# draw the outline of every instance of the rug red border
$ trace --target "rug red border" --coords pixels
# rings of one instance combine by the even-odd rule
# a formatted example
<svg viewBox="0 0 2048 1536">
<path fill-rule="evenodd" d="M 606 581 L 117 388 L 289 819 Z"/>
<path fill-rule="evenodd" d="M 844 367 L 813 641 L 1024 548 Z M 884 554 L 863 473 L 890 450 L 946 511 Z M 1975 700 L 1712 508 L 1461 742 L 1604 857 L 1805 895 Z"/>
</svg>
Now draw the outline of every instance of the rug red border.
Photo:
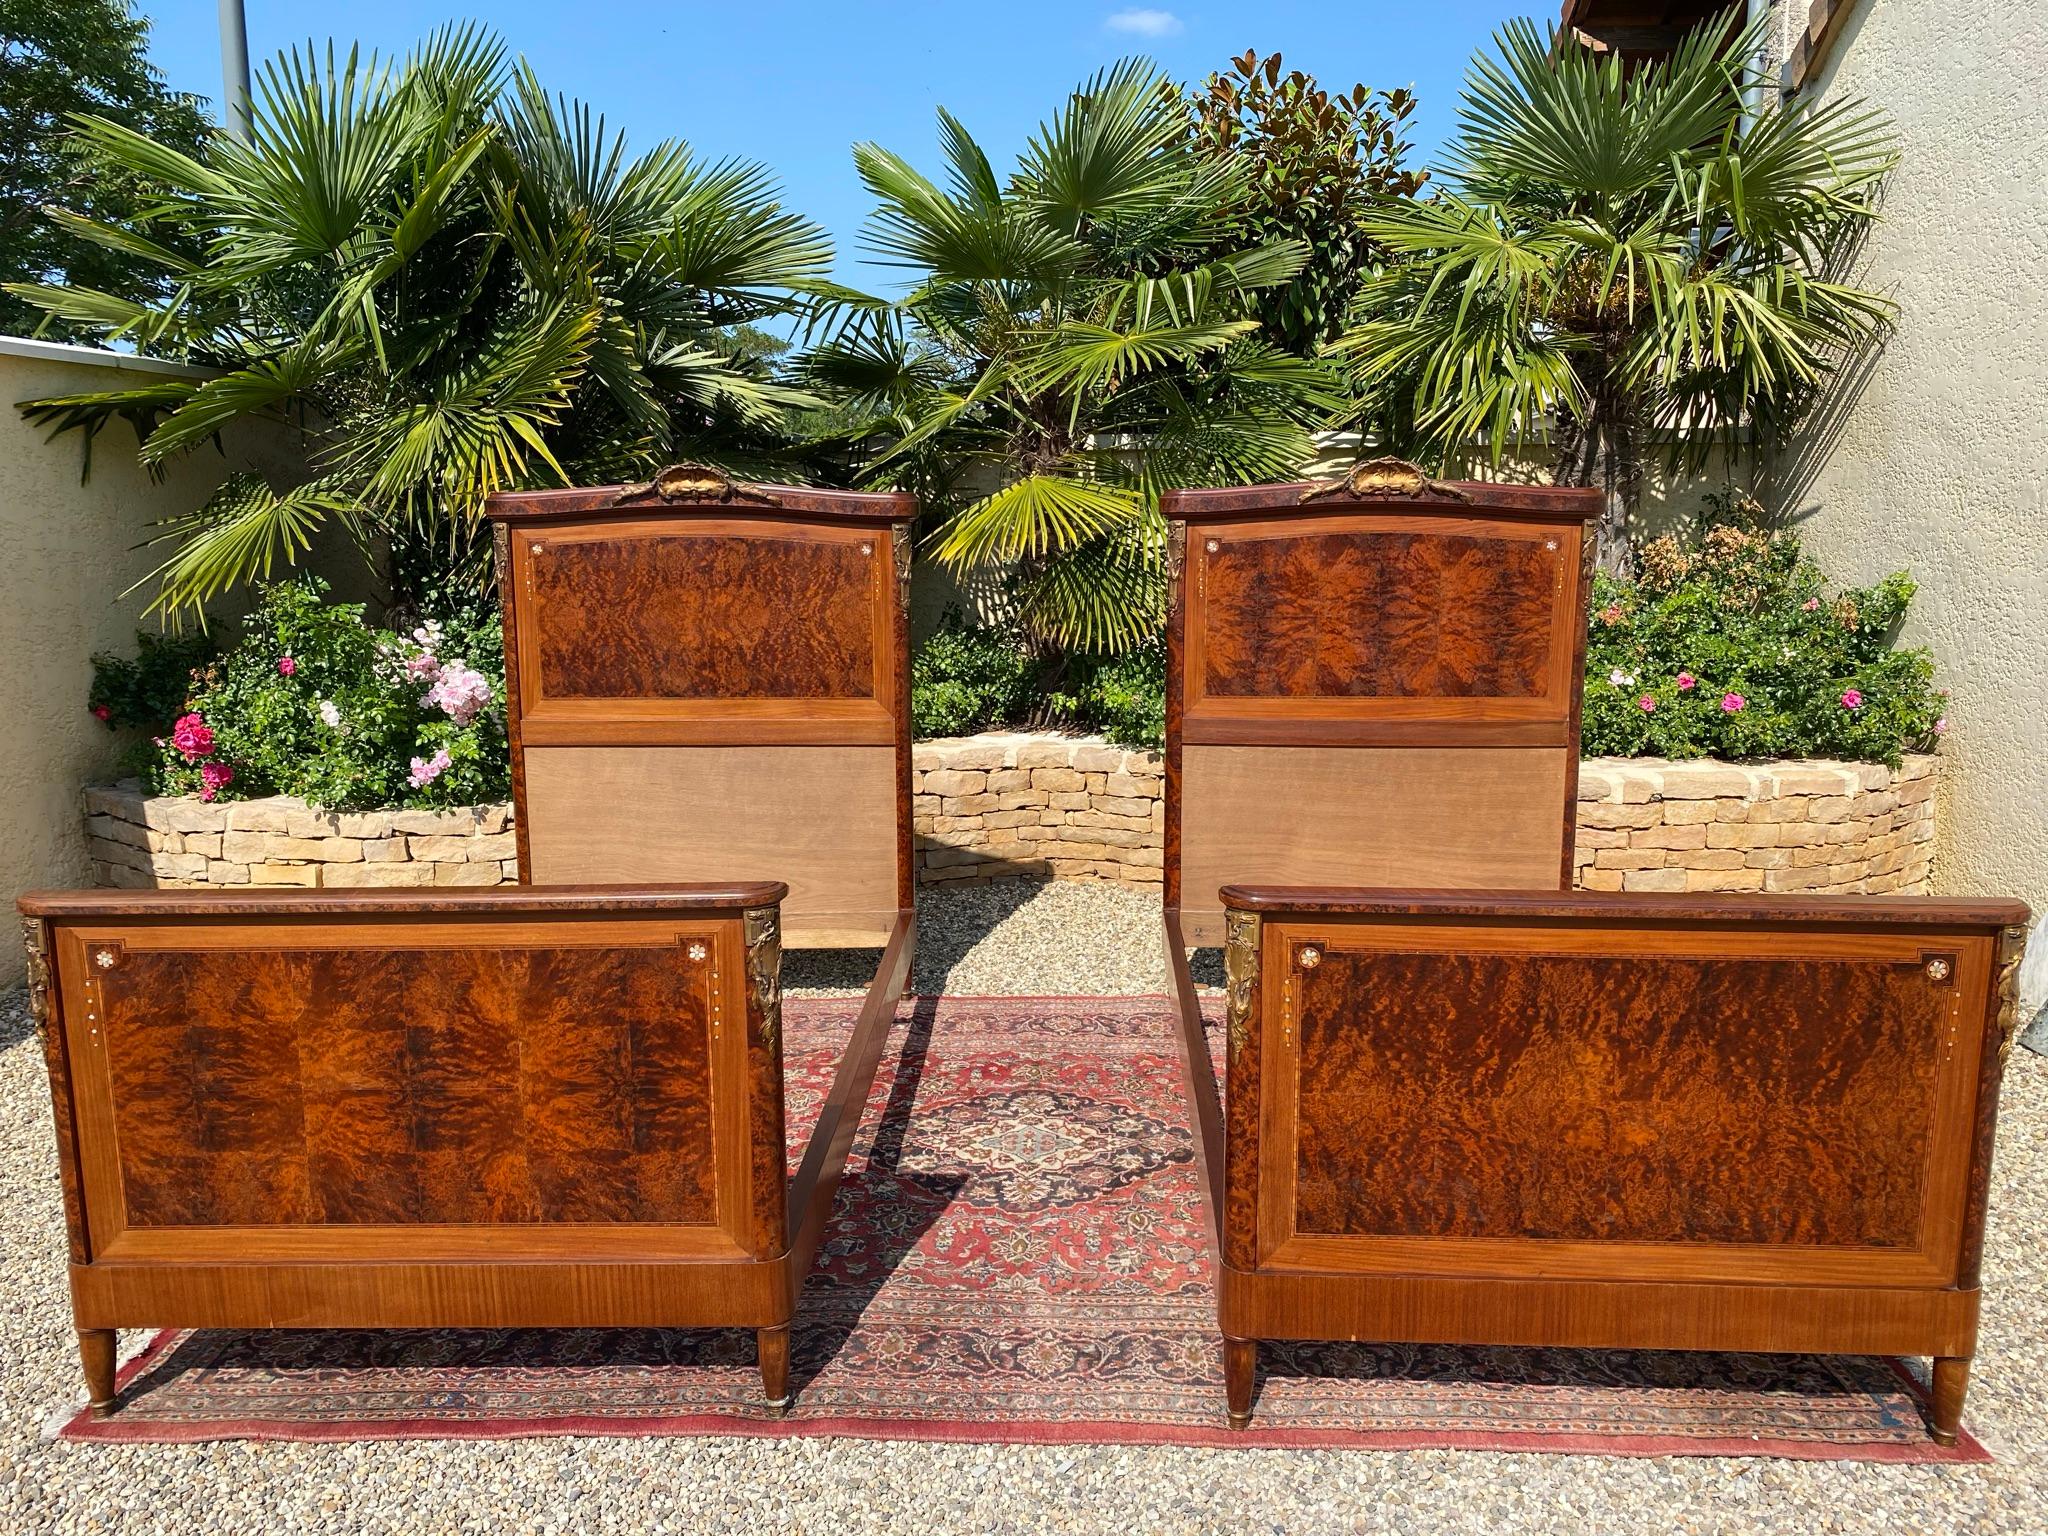
<svg viewBox="0 0 2048 1536">
<path fill-rule="evenodd" d="M 1995 1458 L 1965 1427 L 1952 1448 L 1930 1440 L 1909 1444 L 1827 1444 L 1783 1439 L 1528 1433 L 1488 1434 L 1451 1431 L 1361 1431 L 1137 1425 L 1113 1420 L 1054 1423 L 1024 1420 L 969 1423 L 853 1416 L 798 1420 L 758 1420 L 711 1412 L 638 1418 L 580 1416 L 464 1422 L 435 1418 L 325 1421 L 315 1426 L 256 1419 L 173 1425 L 121 1418 L 96 1419 L 83 1407 L 58 1432 L 73 1442 L 112 1444 L 189 1444 L 232 1440 L 313 1443 L 415 1440 L 483 1441 L 545 1437 L 633 1439 L 720 1436 L 756 1439 L 842 1438 L 966 1444 L 1169 1446 L 1241 1450 L 1328 1449 L 1392 1452 L 1426 1450 L 1644 1457 L 1767 1457 L 1775 1459 L 1930 1465 L 1985 1464 Z M 148 1369 L 184 1330 L 165 1329 L 122 1368 L 117 1378 L 117 1393 Z M 1926 1404 L 1926 1390 L 1900 1360 L 1886 1360 L 1917 1403 Z"/>
</svg>

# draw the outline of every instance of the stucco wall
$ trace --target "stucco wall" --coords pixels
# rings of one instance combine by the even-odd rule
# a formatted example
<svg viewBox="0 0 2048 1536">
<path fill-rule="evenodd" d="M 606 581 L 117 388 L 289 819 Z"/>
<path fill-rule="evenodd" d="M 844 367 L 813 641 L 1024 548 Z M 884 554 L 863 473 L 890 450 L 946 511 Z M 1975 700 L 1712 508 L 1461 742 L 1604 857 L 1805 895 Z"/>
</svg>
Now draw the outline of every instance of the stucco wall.
<svg viewBox="0 0 2048 1536">
<path fill-rule="evenodd" d="M 13 407 L 23 399 L 115 388 L 173 368 L 169 365 L 47 344 L 0 339 L 0 610 L 0 699 L 7 725 L 0 737 L 0 899 L 10 913 L 18 893 L 30 887 L 89 883 L 90 870 L 79 812 L 80 787 L 109 773 L 117 743 L 86 711 L 93 651 L 132 651 L 145 595 L 119 596 L 160 561 L 163 551 L 135 548 L 149 536 L 151 522 L 198 507 L 230 469 L 280 459 L 282 443 L 229 444 L 239 461 L 207 449 L 170 468 L 162 483 L 153 483 L 136 462 L 134 433 L 123 422 L 110 427 L 94 442 L 90 476 L 81 482 L 81 442 L 74 433 L 49 441 Z M 0 986 L 14 985 L 23 974 L 19 945 L 0 941 Z"/>
<path fill-rule="evenodd" d="M 1906 639 L 1931 646 L 1953 702 L 1935 880 L 1939 892 L 2019 896 L 2048 913 L 2048 506 L 2048 268 L 2048 119 L 2040 85 L 2048 65 L 2048 7 L 2035 0 L 1987 0 L 1968 6 L 1865 0 L 1854 9 L 1821 74 L 1800 94 L 1820 102 L 1856 95 L 1892 114 L 1902 141 L 1902 163 L 1887 190 L 1884 221 L 1868 242 L 1869 281 L 1890 291 L 1900 308 L 1896 331 L 1857 391 L 1845 392 L 1802 458 L 1779 466 L 1774 492 L 1810 515 L 1803 526 L 1813 550 L 1839 580 L 1865 582 L 1905 567 L 1921 585 Z M 2037 921 L 2023 1002 L 2038 1012 L 2048 996 L 2048 932 Z M 1806 0 L 1780 0 L 1781 21 L 1805 20 Z"/>
</svg>

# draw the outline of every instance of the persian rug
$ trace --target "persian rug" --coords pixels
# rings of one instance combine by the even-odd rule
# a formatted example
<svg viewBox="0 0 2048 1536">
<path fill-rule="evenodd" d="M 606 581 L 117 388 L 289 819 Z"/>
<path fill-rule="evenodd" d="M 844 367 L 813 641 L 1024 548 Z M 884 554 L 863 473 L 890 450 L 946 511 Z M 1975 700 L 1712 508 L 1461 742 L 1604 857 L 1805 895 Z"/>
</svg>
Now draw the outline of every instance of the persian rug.
<svg viewBox="0 0 2048 1536">
<path fill-rule="evenodd" d="M 68 1439 L 130 1442 L 689 1434 L 838 1435 L 942 1440 L 1394 1449 L 1456 1448 L 1636 1455 L 1723 1454 L 1916 1462 L 1988 1460 L 1973 1439 L 1943 1450 L 1926 1437 L 1917 1382 L 1895 1360 L 1342 1344 L 1266 1344 L 1254 1427 L 1227 1429 L 1211 1275 L 1172 1014 L 1164 1000 L 942 998 L 909 1001 L 899 1016 L 834 1214 L 799 1308 L 792 1345 L 793 1409 L 778 1419 L 761 1406 L 750 1330 L 165 1331 L 124 1371 L 119 1411 L 104 1422 L 79 1414 L 61 1431 Z M 792 1000 L 785 1019 L 792 1146 L 813 1124 L 857 1004 Z"/>
</svg>

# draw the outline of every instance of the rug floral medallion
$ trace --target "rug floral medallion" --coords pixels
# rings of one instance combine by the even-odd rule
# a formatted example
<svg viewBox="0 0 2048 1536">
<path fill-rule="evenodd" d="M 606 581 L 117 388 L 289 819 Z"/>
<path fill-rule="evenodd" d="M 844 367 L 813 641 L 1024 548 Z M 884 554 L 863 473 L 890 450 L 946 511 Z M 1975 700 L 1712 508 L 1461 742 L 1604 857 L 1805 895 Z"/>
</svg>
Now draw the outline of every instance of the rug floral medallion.
<svg viewBox="0 0 2048 1536">
<path fill-rule="evenodd" d="M 1172 1013 L 1164 1000 L 948 998 L 905 1003 L 829 1227 L 800 1304 L 791 1353 L 795 1406 L 781 1419 L 761 1407 L 752 1332 L 737 1330 L 440 1330 L 160 1334 L 130 1367 L 112 1419 L 74 1418 L 63 1434 L 89 1440 L 450 1438 L 551 1434 L 842 1434 L 930 1439 L 1370 1448 L 1453 1447 L 1629 1454 L 1751 1454 L 1898 1461 L 1986 1460 L 1974 1440 L 1945 1451 L 1928 1441 L 1916 1384 L 1894 1360 L 1354 1344 L 1265 1344 L 1254 1428 L 1226 1429 L 1211 1265 Z M 858 1004 L 808 1001 L 787 1004 L 788 1122 L 796 1149 L 815 1120 Z"/>
</svg>

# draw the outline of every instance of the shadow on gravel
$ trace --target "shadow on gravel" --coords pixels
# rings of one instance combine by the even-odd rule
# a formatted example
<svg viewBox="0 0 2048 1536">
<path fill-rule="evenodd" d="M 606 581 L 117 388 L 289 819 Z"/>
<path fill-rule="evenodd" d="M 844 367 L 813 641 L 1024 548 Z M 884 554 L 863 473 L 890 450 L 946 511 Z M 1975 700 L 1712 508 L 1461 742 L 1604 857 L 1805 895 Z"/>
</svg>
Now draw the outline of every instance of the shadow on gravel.
<svg viewBox="0 0 2048 1536">
<path fill-rule="evenodd" d="M 1043 878 L 1019 877 L 965 885 L 955 884 L 921 889 L 918 895 L 919 934 L 909 991 L 918 996 L 943 995 L 953 970 L 998 927 L 1037 896 L 1047 883 Z M 864 991 L 880 961 L 879 949 L 784 951 L 783 983 L 785 994 Z"/>
</svg>

